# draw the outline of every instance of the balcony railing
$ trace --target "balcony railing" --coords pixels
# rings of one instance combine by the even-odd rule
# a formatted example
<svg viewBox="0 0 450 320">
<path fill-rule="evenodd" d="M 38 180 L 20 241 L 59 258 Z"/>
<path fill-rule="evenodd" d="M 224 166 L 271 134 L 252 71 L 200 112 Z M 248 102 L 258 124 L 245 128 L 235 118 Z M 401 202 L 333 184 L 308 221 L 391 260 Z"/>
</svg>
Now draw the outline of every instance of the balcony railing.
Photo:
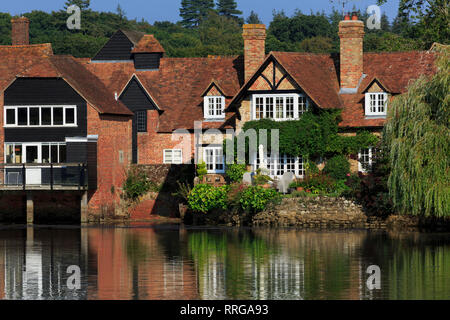
<svg viewBox="0 0 450 320">
<path fill-rule="evenodd" d="M 88 184 L 87 165 L 82 163 L 49 163 L 44 164 L 0 164 L 0 189 L 3 190 L 87 190 Z"/>
</svg>

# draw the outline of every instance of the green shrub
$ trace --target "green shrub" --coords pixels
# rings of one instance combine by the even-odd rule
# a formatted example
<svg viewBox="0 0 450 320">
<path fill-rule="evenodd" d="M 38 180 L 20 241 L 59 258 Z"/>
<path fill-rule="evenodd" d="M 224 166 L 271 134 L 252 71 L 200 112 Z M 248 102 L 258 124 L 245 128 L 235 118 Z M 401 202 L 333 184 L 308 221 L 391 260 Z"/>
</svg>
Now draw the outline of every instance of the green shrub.
<svg viewBox="0 0 450 320">
<path fill-rule="evenodd" d="M 202 179 L 207 173 L 207 169 L 206 164 L 205 162 L 202 162 L 197 165 L 197 174 L 200 179 Z"/>
<path fill-rule="evenodd" d="M 323 172 L 329 175 L 333 178 L 337 180 L 345 180 L 350 171 L 350 164 L 347 158 L 343 155 L 337 155 L 328 160 L 324 168 Z"/>
<path fill-rule="evenodd" d="M 125 195 L 128 199 L 136 199 L 141 196 L 145 194 L 151 190 L 156 188 L 155 184 L 148 180 L 146 173 L 138 168 L 134 167 L 129 170 L 127 174 L 127 178 L 124 183 L 123 188 Z"/>
<path fill-rule="evenodd" d="M 271 176 L 263 175 L 255 175 L 254 177 L 254 181 L 256 185 L 263 185 L 273 180 L 269 177 Z"/>
<path fill-rule="evenodd" d="M 308 160 L 306 163 L 305 168 L 306 174 L 307 176 L 314 175 L 320 173 L 320 171 L 315 162 Z"/>
<path fill-rule="evenodd" d="M 248 212 L 255 213 L 263 211 L 266 207 L 268 203 L 273 202 L 279 199 L 280 197 L 279 193 L 273 189 L 266 189 L 259 186 L 251 186 L 242 191 L 240 199 L 241 208 Z"/>
<path fill-rule="evenodd" d="M 214 209 L 227 209 L 227 193 L 229 188 L 228 186 L 216 187 L 210 185 L 204 184 L 199 184 L 193 188 L 188 197 L 189 208 L 195 212 L 207 213 Z"/>
<path fill-rule="evenodd" d="M 243 178 L 243 176 L 246 171 L 246 165 L 244 164 L 230 164 L 232 165 L 227 165 L 226 174 L 226 176 L 230 182 L 241 182 Z"/>
<path fill-rule="evenodd" d="M 335 185 L 335 180 L 331 177 L 325 174 L 315 174 L 317 175 L 308 176 L 303 180 L 297 182 L 295 187 L 304 187 L 305 191 L 310 190 L 312 193 L 317 194 L 330 193 L 334 191 Z"/>
<path fill-rule="evenodd" d="M 171 194 L 176 197 L 177 197 L 182 201 L 186 203 L 187 203 L 189 194 L 191 193 L 192 189 L 191 185 L 189 183 L 185 182 L 182 183 L 178 181 L 177 180 L 178 188 L 177 192 Z"/>
</svg>

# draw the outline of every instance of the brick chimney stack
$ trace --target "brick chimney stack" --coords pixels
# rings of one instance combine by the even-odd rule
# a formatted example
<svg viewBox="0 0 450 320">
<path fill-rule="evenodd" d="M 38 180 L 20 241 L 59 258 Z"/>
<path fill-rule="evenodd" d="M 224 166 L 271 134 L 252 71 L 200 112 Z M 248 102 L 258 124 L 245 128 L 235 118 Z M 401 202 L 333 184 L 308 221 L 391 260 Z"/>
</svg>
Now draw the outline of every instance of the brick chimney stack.
<svg viewBox="0 0 450 320">
<path fill-rule="evenodd" d="M 358 20 L 356 14 L 353 14 L 352 20 L 347 18 L 339 23 L 340 51 L 340 81 L 341 89 L 356 89 L 363 74 L 363 52 L 364 24 L 362 21 Z"/>
<path fill-rule="evenodd" d="M 19 18 L 14 18 L 11 20 L 12 28 L 12 45 L 29 45 L 29 19 L 25 17 L 17 17 Z"/>
<path fill-rule="evenodd" d="M 265 59 L 265 50 L 266 30 L 266 26 L 262 24 L 247 24 L 243 26 L 244 49 L 245 71 L 245 81 L 248 81 L 260 66 Z"/>
</svg>

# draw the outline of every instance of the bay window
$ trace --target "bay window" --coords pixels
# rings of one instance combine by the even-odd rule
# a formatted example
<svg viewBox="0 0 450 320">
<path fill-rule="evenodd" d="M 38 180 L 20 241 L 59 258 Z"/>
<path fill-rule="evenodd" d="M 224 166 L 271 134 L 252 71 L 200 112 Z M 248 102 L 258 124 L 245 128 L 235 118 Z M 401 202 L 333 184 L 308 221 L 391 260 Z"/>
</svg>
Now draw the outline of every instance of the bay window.
<svg viewBox="0 0 450 320">
<path fill-rule="evenodd" d="M 67 126 L 76 126 L 77 124 L 76 106 L 4 106 L 4 121 L 5 127 L 36 127 Z"/>
<path fill-rule="evenodd" d="M 285 120 L 292 120 L 300 118 L 302 114 L 308 110 L 308 102 L 306 96 L 299 94 L 277 94 L 273 95 L 270 94 L 266 95 L 253 95 L 253 109 L 252 118 L 255 120 L 267 118 L 280 121 Z"/>
<path fill-rule="evenodd" d="M 365 96 L 365 112 L 366 116 L 386 116 L 387 112 L 387 103 L 388 95 L 385 93 L 366 93 Z"/>
<path fill-rule="evenodd" d="M 225 97 L 221 96 L 208 96 L 204 97 L 204 118 L 207 119 L 224 119 L 225 117 Z"/>
<path fill-rule="evenodd" d="M 305 177 L 305 166 L 303 161 L 303 157 L 298 157 L 290 156 L 285 154 L 281 155 L 267 155 L 266 153 L 264 160 L 266 166 L 269 171 L 269 175 L 274 178 L 277 177 L 282 177 L 284 173 L 288 172 L 292 172 L 296 177 Z M 252 163 L 253 169 L 255 172 L 262 167 L 262 163 L 260 157 L 259 152 L 256 152 L 253 156 Z"/>
</svg>

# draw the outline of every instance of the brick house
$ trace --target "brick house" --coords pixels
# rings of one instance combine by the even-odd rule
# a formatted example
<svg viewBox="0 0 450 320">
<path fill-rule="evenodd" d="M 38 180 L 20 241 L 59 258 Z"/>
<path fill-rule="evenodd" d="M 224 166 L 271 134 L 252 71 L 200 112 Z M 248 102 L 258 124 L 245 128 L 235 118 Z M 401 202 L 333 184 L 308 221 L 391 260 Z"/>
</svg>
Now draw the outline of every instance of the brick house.
<svg viewBox="0 0 450 320">
<path fill-rule="evenodd" d="M 266 29 L 264 25 L 243 25 L 244 56 L 192 58 L 165 58 L 165 50 L 153 36 L 119 29 L 92 59 L 78 59 L 67 56 L 54 56 L 50 44 L 28 45 L 28 20 L 20 18 L 13 21 L 13 46 L 0 46 L 0 102 L 4 115 L 1 119 L 0 143 L 4 145 L 0 153 L 6 162 L 28 163 L 28 157 L 17 157 L 15 143 L 21 143 L 25 156 L 28 151 L 35 162 L 45 163 L 43 147 L 52 149 L 52 142 L 62 147 L 65 161 L 87 163 L 89 179 L 93 181 L 89 186 L 87 206 L 93 213 L 118 199 L 113 189 L 121 186 L 125 170 L 130 163 L 170 166 L 204 160 L 209 174 L 222 174 L 225 170 L 222 143 L 228 129 L 234 129 L 238 134 L 247 121 L 269 118 L 279 121 L 298 119 L 305 111 L 313 109 L 342 109 L 342 121 L 339 126 L 342 134 L 353 135 L 361 128 L 380 134 L 391 99 L 404 92 L 410 80 L 434 73 L 435 53 L 422 51 L 381 53 L 363 53 L 364 24 L 361 20 L 347 18 L 339 23 L 340 55 L 281 52 L 265 52 Z M 265 161 L 269 166 L 271 175 L 277 177 L 290 170 L 300 177 L 304 175 L 303 157 L 278 156 L 265 155 Z M 43 106 L 50 106 L 59 113 L 66 112 L 61 126 L 33 126 L 33 114 L 39 111 L 44 122 Z M 372 149 L 362 150 L 356 159 L 351 160 L 353 171 L 362 170 L 362 163 L 371 163 Z M 94 162 L 88 160 L 90 142 L 96 144 Z M 255 170 L 261 160 L 256 153 L 251 160 Z M 46 162 L 51 163 L 55 160 L 50 157 Z"/>
<path fill-rule="evenodd" d="M 20 18 L 12 20 L 12 46 L 0 46 L 0 105 L 3 115 L 0 119 L 0 156 L 3 163 L 0 176 L 1 194 L 0 211 L 5 212 L 12 202 L 17 209 L 26 204 L 29 210 L 28 223 L 33 221 L 33 205 L 51 193 L 53 202 L 58 202 L 67 197 L 79 200 L 82 214 L 82 221 L 87 220 L 87 212 L 98 214 L 107 207 L 113 207 L 119 196 L 113 191 L 122 186 L 127 166 L 131 157 L 131 129 L 133 113 L 120 101 L 116 101 L 101 81 L 76 59 L 70 56 L 60 56 L 54 55 L 50 44 L 30 45 L 28 41 L 28 19 Z M 26 196 L 26 201 L 18 201 Z"/>
<path fill-rule="evenodd" d="M 341 133 L 347 135 L 355 135 L 360 128 L 379 134 L 385 122 L 389 102 L 394 96 L 405 92 L 408 83 L 423 74 L 427 75 L 434 72 L 434 53 L 420 51 L 383 53 L 363 53 L 364 23 L 353 16 L 339 23 L 339 36 L 341 40 L 340 55 L 281 52 L 265 52 L 266 29 L 264 25 L 243 25 L 244 56 L 195 58 L 164 58 L 164 49 L 153 36 L 119 30 L 91 61 L 86 61 L 86 67 L 103 81 L 107 88 L 135 113 L 133 129 L 133 161 L 140 164 L 185 163 L 196 157 L 207 163 L 209 173 L 223 173 L 225 168 L 223 161 L 222 140 L 215 130 L 225 133 L 227 129 L 235 129 L 238 134 L 245 122 L 265 118 L 272 118 L 279 121 L 297 119 L 306 111 L 313 108 L 326 109 L 342 109 Z M 279 159 L 266 155 L 272 176 L 278 176 L 286 171 L 294 171 L 298 177 L 304 174 L 303 160 L 299 157 L 290 157 L 282 155 Z M 350 160 L 353 171 L 363 170 L 362 162 L 371 163 L 372 149 L 368 148 Z M 181 143 L 171 135 L 177 128 L 186 130 Z M 195 122 L 203 131 L 202 140 L 194 136 Z M 257 168 L 259 159 L 255 154 L 252 165 Z"/>
</svg>

